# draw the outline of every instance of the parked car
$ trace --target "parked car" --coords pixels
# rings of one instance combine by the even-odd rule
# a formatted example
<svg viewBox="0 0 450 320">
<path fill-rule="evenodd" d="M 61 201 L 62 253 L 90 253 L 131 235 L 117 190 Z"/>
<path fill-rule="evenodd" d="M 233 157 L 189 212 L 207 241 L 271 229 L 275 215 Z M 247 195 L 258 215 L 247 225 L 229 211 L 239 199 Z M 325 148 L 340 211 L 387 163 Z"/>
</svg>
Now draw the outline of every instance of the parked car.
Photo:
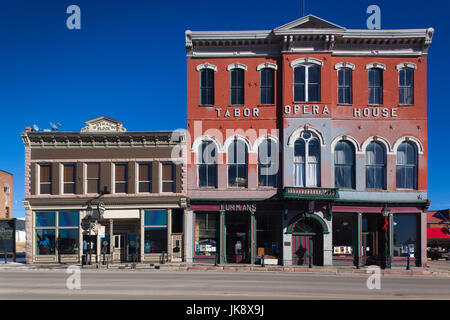
<svg viewBox="0 0 450 320">
<path fill-rule="evenodd" d="M 450 252 L 444 248 L 428 248 L 427 251 L 427 257 L 431 259 L 432 260 L 444 259 L 449 260 L 450 258 Z"/>
</svg>

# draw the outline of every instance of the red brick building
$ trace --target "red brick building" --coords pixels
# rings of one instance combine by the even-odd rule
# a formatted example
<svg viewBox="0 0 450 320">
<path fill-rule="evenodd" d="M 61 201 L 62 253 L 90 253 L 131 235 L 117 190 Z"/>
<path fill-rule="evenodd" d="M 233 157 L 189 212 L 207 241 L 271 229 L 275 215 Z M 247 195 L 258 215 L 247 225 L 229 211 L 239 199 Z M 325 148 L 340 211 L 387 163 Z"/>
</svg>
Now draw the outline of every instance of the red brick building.
<svg viewBox="0 0 450 320">
<path fill-rule="evenodd" d="M 257 263 L 263 256 L 278 264 L 349 265 L 379 264 L 385 267 L 405 265 L 408 250 L 414 252 L 416 266 L 426 263 L 426 209 L 429 202 L 427 198 L 427 55 L 435 29 L 383 30 L 351 30 L 311 15 L 302 18 L 271 30 L 247 31 L 186 31 L 187 71 L 187 132 L 188 158 L 187 171 L 190 220 L 192 224 L 192 248 L 187 249 L 187 261 Z"/>
<path fill-rule="evenodd" d="M 12 174 L 2 170 L 0 170 L 0 219 L 9 219 L 13 218 L 13 176 Z"/>
</svg>

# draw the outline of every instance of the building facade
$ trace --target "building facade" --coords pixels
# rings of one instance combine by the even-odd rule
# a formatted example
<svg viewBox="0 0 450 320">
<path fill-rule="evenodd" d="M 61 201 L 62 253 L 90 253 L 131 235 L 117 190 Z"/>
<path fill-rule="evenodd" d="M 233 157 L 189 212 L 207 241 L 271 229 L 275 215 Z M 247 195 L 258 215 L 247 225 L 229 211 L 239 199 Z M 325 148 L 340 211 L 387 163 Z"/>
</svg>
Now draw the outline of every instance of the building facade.
<svg viewBox="0 0 450 320">
<path fill-rule="evenodd" d="M 0 170 L 0 219 L 13 219 L 13 176 L 12 174 L 2 170 Z"/>
<path fill-rule="evenodd" d="M 127 132 L 121 122 L 107 117 L 99 117 L 86 122 L 86 126 L 79 132 L 34 132 L 28 126 L 22 136 L 25 147 L 25 199 L 27 240 L 26 245 L 26 263 L 98 263 L 106 260 L 110 263 L 139 261 L 143 262 L 180 261 L 184 260 L 184 225 L 186 202 L 184 132 Z"/>
<path fill-rule="evenodd" d="M 351 30 L 311 15 L 271 30 L 249 31 L 186 31 L 187 77 L 187 174 L 190 203 L 187 221 L 190 225 L 186 258 L 191 262 L 258 263 L 263 256 L 267 262 L 285 265 L 361 265 L 376 264 L 385 267 L 406 265 L 407 250 L 413 250 L 417 267 L 426 263 L 426 210 L 429 204 L 427 197 L 427 55 L 435 29 L 389 30 Z"/>
</svg>

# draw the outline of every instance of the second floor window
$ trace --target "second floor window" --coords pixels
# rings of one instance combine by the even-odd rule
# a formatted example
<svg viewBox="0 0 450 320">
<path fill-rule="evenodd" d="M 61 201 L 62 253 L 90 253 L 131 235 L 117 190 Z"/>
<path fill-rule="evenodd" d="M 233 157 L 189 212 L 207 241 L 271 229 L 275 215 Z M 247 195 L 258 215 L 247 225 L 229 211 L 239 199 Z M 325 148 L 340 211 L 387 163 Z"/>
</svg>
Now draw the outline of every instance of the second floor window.
<svg viewBox="0 0 450 320">
<path fill-rule="evenodd" d="M 63 187 L 63 193 L 66 194 L 73 194 L 75 193 L 76 179 L 75 169 L 75 165 L 71 164 L 64 164 L 63 167 L 63 182 L 64 180 Z"/>
<path fill-rule="evenodd" d="M 228 185 L 231 187 L 247 187 L 247 174 L 248 152 L 247 145 L 242 141 L 238 140 L 234 140 L 228 148 Z"/>
<path fill-rule="evenodd" d="M 51 194 L 52 192 L 52 180 L 51 169 L 51 165 L 41 165 L 39 166 L 40 174 L 40 187 L 39 193 L 42 194 Z"/>
<path fill-rule="evenodd" d="M 200 104 L 203 105 L 214 105 L 214 70 L 205 68 L 200 70 Z"/>
<path fill-rule="evenodd" d="M 244 70 L 239 68 L 235 68 L 230 70 L 230 91 L 231 105 L 244 105 Z"/>
<path fill-rule="evenodd" d="M 127 193 L 128 189 L 128 165 L 126 164 L 115 164 L 115 193 Z"/>
<path fill-rule="evenodd" d="M 172 163 L 166 162 L 168 163 L 162 163 L 162 192 L 175 192 L 175 165 Z"/>
<path fill-rule="evenodd" d="M 87 193 L 99 193 L 100 187 L 100 164 L 98 163 L 88 163 L 86 164 L 87 170 Z"/>
<path fill-rule="evenodd" d="M 310 132 L 304 131 L 302 136 L 295 141 L 294 148 L 294 184 L 298 187 L 320 187 L 320 144 L 318 139 L 312 136 Z"/>
<path fill-rule="evenodd" d="M 353 145 L 347 141 L 341 141 L 336 144 L 334 156 L 335 166 L 335 187 L 340 188 L 355 189 L 355 153 Z"/>
<path fill-rule="evenodd" d="M 399 70 L 399 104 L 402 105 L 410 105 L 414 104 L 414 69 L 410 68 L 403 68 Z"/>
<path fill-rule="evenodd" d="M 264 105 L 265 104 L 274 104 L 274 69 L 270 68 L 263 68 L 260 72 L 260 104 Z"/>
<path fill-rule="evenodd" d="M 278 164 L 278 151 L 277 144 L 269 139 L 267 139 L 261 143 L 258 148 L 258 186 L 265 186 L 276 187 L 277 182 Z"/>
<path fill-rule="evenodd" d="M 151 163 L 140 163 L 139 166 L 139 171 L 138 192 L 143 192 L 150 193 L 151 191 L 151 179 L 152 167 Z"/>
<path fill-rule="evenodd" d="M 338 103 L 341 104 L 352 104 L 352 69 L 348 68 L 340 68 L 338 71 Z"/>
<path fill-rule="evenodd" d="M 385 148 L 379 143 L 375 142 L 371 142 L 368 146 L 366 152 L 366 189 L 386 189 L 386 157 Z"/>
<path fill-rule="evenodd" d="M 403 142 L 399 147 L 397 153 L 396 184 L 397 188 L 404 189 L 417 189 L 417 151 L 416 147 L 412 144 L 408 142 Z"/>
<path fill-rule="evenodd" d="M 320 66 L 311 64 L 313 65 L 301 65 L 294 68 L 294 102 L 319 102 L 321 98 L 320 96 L 321 70 Z"/>
<path fill-rule="evenodd" d="M 217 150 L 214 143 L 210 141 L 203 141 L 199 149 L 198 160 L 198 167 L 199 187 L 217 187 Z"/>
<path fill-rule="evenodd" d="M 368 70 L 369 84 L 369 105 L 381 105 L 383 102 L 383 70 L 378 68 L 372 68 Z"/>
</svg>

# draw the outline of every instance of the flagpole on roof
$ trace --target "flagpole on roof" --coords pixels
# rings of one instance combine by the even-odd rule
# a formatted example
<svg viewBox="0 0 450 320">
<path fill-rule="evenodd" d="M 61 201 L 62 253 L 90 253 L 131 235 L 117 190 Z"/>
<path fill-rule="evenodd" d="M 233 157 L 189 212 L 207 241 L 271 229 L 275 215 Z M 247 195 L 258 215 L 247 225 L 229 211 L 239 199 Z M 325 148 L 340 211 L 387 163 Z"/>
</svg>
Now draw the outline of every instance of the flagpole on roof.
<svg viewBox="0 0 450 320">
<path fill-rule="evenodd" d="M 305 0 L 303 0 L 302 3 L 302 17 L 306 16 L 305 15 Z"/>
</svg>

